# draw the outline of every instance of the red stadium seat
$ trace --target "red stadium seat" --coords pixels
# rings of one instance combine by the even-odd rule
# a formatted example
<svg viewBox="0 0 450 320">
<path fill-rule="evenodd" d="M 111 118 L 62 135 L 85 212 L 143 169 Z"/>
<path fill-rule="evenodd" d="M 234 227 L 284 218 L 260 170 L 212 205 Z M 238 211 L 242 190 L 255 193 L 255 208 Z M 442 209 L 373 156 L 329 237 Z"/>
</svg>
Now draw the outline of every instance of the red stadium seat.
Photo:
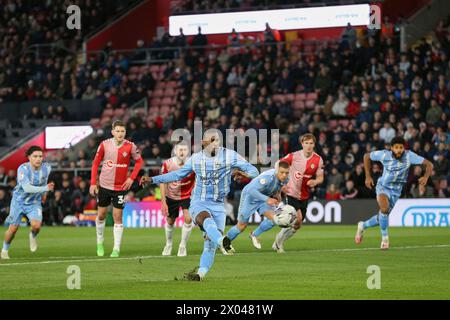
<svg viewBox="0 0 450 320">
<path fill-rule="evenodd" d="M 307 100 L 317 100 L 318 95 L 316 94 L 318 93 L 312 92 L 310 93 L 308 93 L 306 97 Z"/>
<path fill-rule="evenodd" d="M 306 100 L 305 106 L 310 109 L 314 108 L 316 103 L 315 102 L 314 100 Z"/>
<path fill-rule="evenodd" d="M 162 89 L 155 89 L 152 94 L 152 97 L 157 98 L 164 96 L 164 93 Z"/>
<path fill-rule="evenodd" d="M 143 73 L 147 71 L 148 69 L 149 71 L 149 67 L 147 66 L 141 66 L 139 69 L 139 73 Z"/>
<path fill-rule="evenodd" d="M 274 102 L 281 101 L 282 97 L 282 95 L 280 94 L 274 94 L 272 98 Z"/>
<path fill-rule="evenodd" d="M 342 127 L 347 127 L 350 122 L 349 120 L 345 119 L 341 120 L 339 120 L 339 125 L 344 126 Z"/>
<path fill-rule="evenodd" d="M 172 97 L 176 95 L 176 91 L 172 88 L 168 87 L 170 88 L 167 88 L 164 92 L 164 96 L 168 97 Z"/>
<path fill-rule="evenodd" d="M 305 108 L 305 104 L 304 101 L 300 100 L 298 100 L 294 102 L 293 109 L 296 110 L 303 110 Z"/>
<path fill-rule="evenodd" d="M 121 117 L 125 114 L 125 110 L 120 108 L 119 109 L 115 109 L 114 112 L 114 117 Z"/>
<path fill-rule="evenodd" d="M 112 117 L 114 114 L 114 109 L 105 109 L 103 112 L 102 117 Z"/>
<path fill-rule="evenodd" d="M 306 94 L 304 93 L 297 93 L 295 96 L 295 100 L 306 100 Z"/>
<path fill-rule="evenodd" d="M 294 101 L 295 97 L 295 95 L 293 94 L 286 94 L 284 95 L 287 102 L 288 101 Z"/>
<path fill-rule="evenodd" d="M 151 106 L 160 106 L 161 104 L 161 99 L 159 98 L 153 98 L 151 101 Z"/>
<path fill-rule="evenodd" d="M 159 65 L 151 65 L 149 70 L 150 70 L 151 73 L 154 73 L 159 72 Z"/>
<path fill-rule="evenodd" d="M 162 104 L 165 105 L 169 105 L 169 106 L 173 104 L 173 100 L 172 97 L 164 97 L 162 101 Z"/>
</svg>

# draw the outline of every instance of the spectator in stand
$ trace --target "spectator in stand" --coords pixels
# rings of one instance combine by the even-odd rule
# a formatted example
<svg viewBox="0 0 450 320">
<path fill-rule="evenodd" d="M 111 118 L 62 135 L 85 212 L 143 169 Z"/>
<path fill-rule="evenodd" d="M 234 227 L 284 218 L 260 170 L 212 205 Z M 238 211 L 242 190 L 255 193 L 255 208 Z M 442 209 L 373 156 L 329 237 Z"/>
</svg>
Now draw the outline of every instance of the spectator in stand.
<svg viewBox="0 0 450 320">
<path fill-rule="evenodd" d="M 396 132 L 394 128 L 392 128 L 392 126 L 390 122 L 385 122 L 383 128 L 380 129 L 379 133 L 380 139 L 384 141 L 386 143 L 390 143 L 392 139 L 396 136 Z"/>
<path fill-rule="evenodd" d="M 332 112 L 334 116 L 339 117 L 343 117 L 347 116 L 347 109 L 349 102 L 347 98 L 346 97 L 344 92 L 340 91 L 338 97 L 338 98 L 335 102 L 332 107 Z"/>
<path fill-rule="evenodd" d="M 40 120 L 38 119 L 43 119 L 44 117 L 39 107 L 37 106 L 33 106 L 31 110 L 31 112 L 28 116 L 27 119 L 35 119 Z"/>
<path fill-rule="evenodd" d="M 342 200 L 355 199 L 357 198 L 359 191 L 355 188 L 354 183 L 352 180 L 347 180 L 349 181 L 346 181 L 345 187 L 342 193 L 341 198 Z"/>
<path fill-rule="evenodd" d="M 328 185 L 325 197 L 326 200 L 340 200 L 341 198 L 341 194 L 339 190 L 337 189 L 335 184 L 332 183 Z"/>
<path fill-rule="evenodd" d="M 9 213 L 9 207 L 11 200 L 10 195 L 9 197 L 9 192 L 7 192 L 4 188 L 0 188 L 0 226 L 4 222 Z"/>
<path fill-rule="evenodd" d="M 416 184 L 412 187 L 411 192 L 411 194 L 413 198 L 433 198 L 434 196 L 433 188 L 428 185 L 424 186 L 420 184 Z"/>
</svg>

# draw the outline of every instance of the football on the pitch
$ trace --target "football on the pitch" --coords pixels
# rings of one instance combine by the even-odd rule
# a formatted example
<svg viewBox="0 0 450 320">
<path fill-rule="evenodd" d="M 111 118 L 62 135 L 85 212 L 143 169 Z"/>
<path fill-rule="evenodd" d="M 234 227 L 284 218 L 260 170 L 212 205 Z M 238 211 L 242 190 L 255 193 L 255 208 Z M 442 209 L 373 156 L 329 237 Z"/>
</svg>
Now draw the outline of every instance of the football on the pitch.
<svg viewBox="0 0 450 320">
<path fill-rule="evenodd" d="M 283 228 L 286 228 L 291 226 L 295 223 L 296 219 L 296 212 L 295 208 L 290 205 L 285 205 L 279 209 L 275 212 L 274 221 L 276 224 Z"/>
</svg>

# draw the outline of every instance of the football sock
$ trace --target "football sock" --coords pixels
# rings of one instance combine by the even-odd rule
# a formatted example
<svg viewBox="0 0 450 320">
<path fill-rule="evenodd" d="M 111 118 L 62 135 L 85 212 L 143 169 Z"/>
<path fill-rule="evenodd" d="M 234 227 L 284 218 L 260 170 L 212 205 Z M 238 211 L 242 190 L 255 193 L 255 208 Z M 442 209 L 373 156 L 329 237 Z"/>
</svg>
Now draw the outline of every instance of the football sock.
<svg viewBox="0 0 450 320">
<path fill-rule="evenodd" d="M 384 214 L 380 212 L 379 215 L 379 222 L 382 236 L 385 237 L 389 236 L 388 235 L 388 232 L 389 218 L 388 214 Z"/>
<path fill-rule="evenodd" d="M 222 238 L 222 234 L 221 233 L 218 229 L 217 225 L 213 219 L 211 218 L 205 218 L 203 222 L 203 228 L 207 234 L 208 238 L 212 241 L 216 248 L 218 247 L 220 239 Z"/>
<path fill-rule="evenodd" d="M 120 251 L 121 242 L 122 238 L 123 230 L 123 224 L 114 224 L 114 232 L 113 230 L 114 236 L 114 246 L 113 250 L 116 251 Z"/>
<path fill-rule="evenodd" d="M 39 231 L 33 231 L 32 229 L 31 234 L 33 238 L 36 238 L 37 234 L 38 236 Z"/>
<path fill-rule="evenodd" d="M 173 230 L 174 226 L 169 224 L 166 221 L 165 229 L 166 241 L 166 245 L 167 245 L 171 246 L 173 242 Z"/>
<path fill-rule="evenodd" d="M 9 243 L 3 242 L 3 250 L 7 251 L 8 250 L 9 250 L 11 243 Z"/>
<path fill-rule="evenodd" d="M 234 240 L 241 232 L 237 226 L 236 225 L 229 229 L 229 230 L 227 234 L 227 236 L 230 240 Z"/>
<path fill-rule="evenodd" d="M 192 222 L 189 224 L 184 223 L 182 227 L 182 232 L 180 246 L 182 247 L 186 247 L 187 242 L 191 233 L 193 227 L 193 223 Z"/>
<path fill-rule="evenodd" d="M 99 220 L 97 217 L 96 222 L 96 226 L 97 240 L 97 244 L 101 244 L 105 241 L 104 240 L 105 220 Z"/>
<path fill-rule="evenodd" d="M 203 275 L 201 276 L 203 276 L 210 270 L 213 264 L 216 250 L 216 247 L 209 239 L 205 239 L 203 252 L 200 258 L 200 263 L 198 273 Z"/>
<path fill-rule="evenodd" d="M 257 237 L 264 232 L 269 230 L 274 227 L 275 224 L 269 219 L 265 218 L 253 232 L 253 235 Z"/>
<path fill-rule="evenodd" d="M 371 217 L 371 218 L 364 222 L 363 227 L 365 229 L 379 225 L 378 216 L 378 214 L 375 215 Z"/>
<path fill-rule="evenodd" d="M 284 242 L 285 241 L 291 237 L 296 233 L 296 230 L 292 228 L 284 228 L 280 231 L 281 235 L 278 243 L 282 246 Z"/>
</svg>

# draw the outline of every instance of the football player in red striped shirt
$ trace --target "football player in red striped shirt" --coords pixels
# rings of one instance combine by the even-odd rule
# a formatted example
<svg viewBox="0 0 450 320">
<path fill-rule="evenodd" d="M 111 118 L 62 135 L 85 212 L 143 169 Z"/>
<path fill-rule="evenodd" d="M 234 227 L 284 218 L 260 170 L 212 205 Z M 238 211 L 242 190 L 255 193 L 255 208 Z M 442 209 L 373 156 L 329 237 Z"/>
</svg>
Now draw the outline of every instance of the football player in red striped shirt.
<svg viewBox="0 0 450 320">
<path fill-rule="evenodd" d="M 323 164 L 323 160 L 314 150 L 316 139 L 313 134 L 308 133 L 301 136 L 301 140 L 302 149 L 298 151 L 289 154 L 279 161 L 287 161 L 290 165 L 289 182 L 282 190 L 286 195 L 286 203 L 294 207 L 297 211 L 297 218 L 295 224 L 290 228 L 284 228 L 278 233 L 272 247 L 275 250 L 279 253 L 285 253 L 283 246 L 284 241 L 293 236 L 301 226 L 306 215 L 307 207 L 310 196 L 310 189 L 324 182 Z"/>
<path fill-rule="evenodd" d="M 173 228 L 175 221 L 179 214 L 180 207 L 182 208 L 184 219 L 184 223 L 182 227 L 182 235 L 177 256 L 187 256 L 186 244 L 193 227 L 192 220 L 189 214 L 190 198 L 192 190 L 195 184 L 195 173 L 192 172 L 191 174 L 179 181 L 168 183 L 161 183 L 160 186 L 161 191 L 162 211 L 163 215 L 166 216 L 165 235 L 166 233 L 166 244 L 162 253 L 163 256 L 170 256 L 172 252 L 173 238 Z M 161 170 L 161 174 L 163 174 L 180 169 L 184 164 L 189 154 L 189 145 L 185 142 L 180 142 L 175 145 L 175 156 L 163 162 Z"/>
<path fill-rule="evenodd" d="M 107 207 L 112 203 L 113 205 L 114 233 L 114 246 L 111 257 L 118 257 L 120 253 L 120 248 L 123 230 L 122 214 L 125 202 L 125 196 L 136 178 L 144 162 L 136 145 L 132 142 L 125 139 L 126 131 L 125 124 L 119 120 L 115 120 L 112 126 L 112 132 L 113 138 L 107 139 L 100 143 L 92 165 L 91 174 L 91 179 L 90 194 L 94 196 L 97 195 L 98 207 L 98 212 L 96 221 L 97 241 L 97 256 L 104 256 L 104 248 L 103 244 L 104 240 L 105 220 L 107 212 Z M 135 160 L 135 166 L 130 176 L 128 174 L 131 159 Z M 98 183 L 97 179 L 98 169 L 103 159 L 102 167 Z"/>
</svg>

